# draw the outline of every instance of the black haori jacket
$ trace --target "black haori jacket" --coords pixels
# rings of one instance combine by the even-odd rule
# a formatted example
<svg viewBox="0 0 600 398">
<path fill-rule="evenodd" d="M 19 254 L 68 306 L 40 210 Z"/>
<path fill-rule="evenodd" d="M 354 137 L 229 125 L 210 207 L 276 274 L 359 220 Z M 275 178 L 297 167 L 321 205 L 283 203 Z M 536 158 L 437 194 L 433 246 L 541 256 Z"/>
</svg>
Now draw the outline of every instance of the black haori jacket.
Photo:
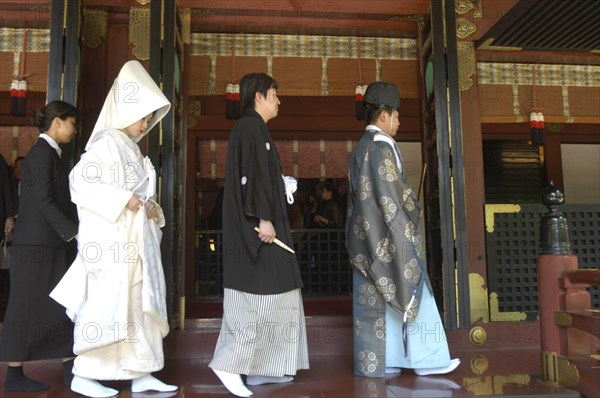
<svg viewBox="0 0 600 398">
<path fill-rule="evenodd" d="M 229 139 L 223 205 L 223 233 L 224 287 L 254 294 L 277 294 L 303 287 L 297 260 L 295 255 L 274 244 L 265 244 L 259 240 L 258 235 L 254 228 L 259 225 L 259 219 L 271 220 L 276 232 L 276 237 L 293 249 L 293 244 L 289 224 L 282 173 L 278 154 L 267 127 L 261 116 L 253 110 L 248 110 L 233 128 Z"/>
</svg>

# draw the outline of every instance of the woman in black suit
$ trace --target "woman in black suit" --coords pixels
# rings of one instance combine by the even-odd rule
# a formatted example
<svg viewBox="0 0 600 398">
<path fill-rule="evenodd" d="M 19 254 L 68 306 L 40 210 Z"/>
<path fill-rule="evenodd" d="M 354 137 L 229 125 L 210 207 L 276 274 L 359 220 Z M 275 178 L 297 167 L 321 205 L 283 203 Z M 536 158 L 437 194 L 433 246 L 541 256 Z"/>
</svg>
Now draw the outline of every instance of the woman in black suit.
<svg viewBox="0 0 600 398">
<path fill-rule="evenodd" d="M 50 292 L 60 280 L 74 259 L 77 250 L 75 238 L 78 230 L 78 221 L 76 208 L 70 197 L 68 173 L 60 159 L 61 150 L 59 145 L 70 142 L 75 135 L 80 115 L 76 107 L 61 101 L 52 101 L 34 115 L 34 123 L 40 130 L 40 137 L 27 155 L 23 164 L 17 225 L 14 231 L 10 272 L 11 287 L 0 345 L 0 361 L 9 362 L 4 387 L 4 391 L 38 391 L 48 389 L 48 385 L 28 378 L 24 375 L 22 366 L 25 361 L 63 358 L 65 384 L 70 385 L 73 353 L 73 325 L 62 307 L 48 296 Z"/>
</svg>

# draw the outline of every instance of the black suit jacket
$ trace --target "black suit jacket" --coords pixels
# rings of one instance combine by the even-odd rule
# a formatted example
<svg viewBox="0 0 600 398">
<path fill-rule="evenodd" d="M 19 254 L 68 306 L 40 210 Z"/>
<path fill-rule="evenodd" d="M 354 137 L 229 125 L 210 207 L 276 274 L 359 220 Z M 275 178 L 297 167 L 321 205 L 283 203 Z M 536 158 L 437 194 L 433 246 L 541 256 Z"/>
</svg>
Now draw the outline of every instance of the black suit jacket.
<svg viewBox="0 0 600 398">
<path fill-rule="evenodd" d="M 13 239 L 13 245 L 36 245 L 57 247 L 72 239 L 78 233 L 78 220 L 76 206 L 72 203 L 70 195 L 68 174 L 56 151 L 41 137 L 28 153 L 23 162 L 17 223 Z"/>
<path fill-rule="evenodd" d="M 0 155 L 0 240 L 4 238 L 4 232 L 5 222 L 7 218 L 15 216 L 17 212 L 16 185 L 10 169 L 2 155 Z"/>
</svg>

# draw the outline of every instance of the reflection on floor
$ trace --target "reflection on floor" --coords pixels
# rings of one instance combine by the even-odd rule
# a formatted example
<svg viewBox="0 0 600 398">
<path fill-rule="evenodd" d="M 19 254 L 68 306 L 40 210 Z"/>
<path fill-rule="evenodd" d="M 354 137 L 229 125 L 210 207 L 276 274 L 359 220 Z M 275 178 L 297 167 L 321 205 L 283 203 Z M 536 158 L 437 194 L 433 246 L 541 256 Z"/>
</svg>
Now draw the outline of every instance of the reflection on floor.
<svg viewBox="0 0 600 398">
<path fill-rule="evenodd" d="M 381 379 L 354 377 L 353 372 L 351 330 L 344 327 L 352 321 L 344 322 L 339 329 L 321 328 L 319 336 L 315 334 L 314 322 L 309 322 L 310 370 L 300 371 L 292 383 L 251 387 L 253 398 L 286 398 L 411 397 L 461 397 L 472 396 L 551 397 L 578 398 L 578 393 L 540 382 L 539 377 L 541 372 L 539 344 L 515 344 L 513 348 L 502 346 L 487 348 L 474 348 L 459 341 L 451 342 L 452 356 L 460 358 L 462 362 L 457 371 L 445 376 L 418 377 L 410 369 Z M 183 332 L 174 332 L 165 341 L 166 364 L 163 371 L 156 373 L 157 377 L 170 384 L 176 384 L 181 387 L 176 393 L 131 393 L 130 382 L 106 382 L 105 384 L 121 391 L 119 398 L 159 398 L 168 397 L 189 398 L 224 397 L 231 396 L 208 367 L 217 334 L 218 321 Z M 0 396 L 8 398 L 27 398 L 82 397 L 62 385 L 62 366 L 57 360 L 26 363 L 25 371 L 30 377 L 51 385 L 51 389 L 45 392 L 31 393 L 10 393 L 0 392 Z M 6 372 L 6 363 L 0 366 L 0 384 L 3 384 Z"/>
</svg>

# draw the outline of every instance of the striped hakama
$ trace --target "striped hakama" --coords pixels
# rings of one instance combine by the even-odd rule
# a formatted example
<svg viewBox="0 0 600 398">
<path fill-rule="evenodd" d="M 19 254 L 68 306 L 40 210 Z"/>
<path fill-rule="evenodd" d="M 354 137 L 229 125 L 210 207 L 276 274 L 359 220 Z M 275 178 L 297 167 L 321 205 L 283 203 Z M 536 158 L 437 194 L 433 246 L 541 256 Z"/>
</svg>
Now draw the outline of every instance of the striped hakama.
<svg viewBox="0 0 600 398">
<path fill-rule="evenodd" d="M 226 288 L 224 292 L 224 312 L 221 329 L 210 368 L 235 374 L 255 375 L 277 377 L 296 374 L 297 370 L 309 368 L 305 320 L 300 288 L 285 293 L 269 295 L 259 295 Z"/>
</svg>

